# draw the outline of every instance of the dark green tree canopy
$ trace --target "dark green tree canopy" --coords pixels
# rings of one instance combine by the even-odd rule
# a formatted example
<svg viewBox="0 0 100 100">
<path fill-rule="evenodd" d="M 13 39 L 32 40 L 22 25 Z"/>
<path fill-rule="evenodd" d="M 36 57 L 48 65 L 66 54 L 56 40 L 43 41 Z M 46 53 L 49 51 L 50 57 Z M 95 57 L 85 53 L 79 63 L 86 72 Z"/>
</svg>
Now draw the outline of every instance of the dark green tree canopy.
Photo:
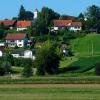
<svg viewBox="0 0 100 100">
<path fill-rule="evenodd" d="M 41 48 L 37 51 L 36 56 L 35 64 L 34 65 L 37 69 L 37 74 L 39 75 L 52 74 L 56 74 L 58 71 L 60 60 L 60 58 L 56 52 L 56 49 L 54 44 L 51 43 L 53 42 L 47 41 L 46 41 Z"/>
<path fill-rule="evenodd" d="M 18 20 L 33 20 L 33 13 L 30 11 L 26 11 L 23 5 L 21 5 L 20 10 L 18 16 Z"/>
<path fill-rule="evenodd" d="M 60 15 L 52 10 L 53 9 L 49 9 L 48 7 L 43 7 L 41 11 L 41 12 L 38 13 L 38 17 L 36 21 L 35 22 L 34 27 L 35 33 L 40 34 L 38 35 L 43 34 L 47 34 L 48 32 L 48 27 L 50 27 L 52 23 L 53 20 L 55 19 L 59 19 Z"/>
<path fill-rule="evenodd" d="M 100 7 L 95 5 L 90 6 L 88 7 L 86 13 L 85 11 L 85 15 L 87 19 L 87 29 L 94 29 L 98 32 L 100 32 Z"/>
<path fill-rule="evenodd" d="M 26 11 L 23 5 L 21 5 L 20 10 L 18 16 L 18 20 L 25 20 L 26 18 Z"/>
</svg>

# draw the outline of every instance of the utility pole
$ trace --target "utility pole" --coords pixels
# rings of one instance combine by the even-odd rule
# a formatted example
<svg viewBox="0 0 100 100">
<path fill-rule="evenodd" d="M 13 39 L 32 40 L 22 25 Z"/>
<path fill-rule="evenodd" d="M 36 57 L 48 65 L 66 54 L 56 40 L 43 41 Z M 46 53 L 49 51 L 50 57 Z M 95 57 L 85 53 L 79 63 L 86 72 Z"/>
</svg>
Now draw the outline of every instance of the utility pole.
<svg viewBox="0 0 100 100">
<path fill-rule="evenodd" d="M 94 54 L 94 48 L 93 41 L 91 41 L 91 46 L 92 52 L 91 50 L 92 57 Z"/>
<path fill-rule="evenodd" d="M 48 27 L 49 32 L 48 33 L 48 45 L 50 42 L 50 30 L 51 32 L 50 27 Z"/>
</svg>

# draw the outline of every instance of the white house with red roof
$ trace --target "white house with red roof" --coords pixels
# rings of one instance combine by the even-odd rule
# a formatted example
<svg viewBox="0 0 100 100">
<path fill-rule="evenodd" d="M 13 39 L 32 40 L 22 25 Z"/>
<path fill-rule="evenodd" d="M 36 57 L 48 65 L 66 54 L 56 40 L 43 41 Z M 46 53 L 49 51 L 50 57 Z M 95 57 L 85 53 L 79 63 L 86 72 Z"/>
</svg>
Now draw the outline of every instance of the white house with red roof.
<svg viewBox="0 0 100 100">
<path fill-rule="evenodd" d="M 54 25 L 51 31 L 57 31 L 61 29 L 66 28 L 71 31 L 75 31 L 74 32 L 82 30 L 82 23 L 80 22 L 74 22 L 71 20 L 54 20 Z"/>
<path fill-rule="evenodd" d="M 32 21 L 17 21 L 17 31 L 22 31 L 27 29 L 27 28 L 32 26 Z"/>
<path fill-rule="evenodd" d="M 13 47 L 18 46 L 19 47 L 23 47 L 28 44 L 28 39 L 26 34 L 21 33 L 17 33 L 15 34 L 7 34 L 6 39 L 5 37 L 6 41 L 6 45 L 9 47 Z"/>
<path fill-rule="evenodd" d="M 83 30 L 82 29 L 82 23 L 80 22 L 73 22 L 68 26 L 70 31 L 74 31 L 75 32 Z"/>
<path fill-rule="evenodd" d="M 14 28 L 15 27 L 16 27 L 17 20 L 0 20 L 0 24 L 4 24 L 4 26 L 8 27 L 10 29 Z"/>
</svg>

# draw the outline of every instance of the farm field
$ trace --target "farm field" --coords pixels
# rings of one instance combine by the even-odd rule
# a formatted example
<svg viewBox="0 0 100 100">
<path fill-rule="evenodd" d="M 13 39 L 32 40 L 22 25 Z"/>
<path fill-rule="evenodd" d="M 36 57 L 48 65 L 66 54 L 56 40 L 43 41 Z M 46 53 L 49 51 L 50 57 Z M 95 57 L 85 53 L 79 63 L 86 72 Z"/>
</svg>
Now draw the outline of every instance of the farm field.
<svg viewBox="0 0 100 100">
<path fill-rule="evenodd" d="M 3 84 L 1 84 L 0 87 L 0 100 L 100 100 L 100 85 L 98 84 L 33 84 L 35 85 L 29 84 L 11 84 L 13 85 L 9 84 L 10 85 L 6 84 L 1 85 Z"/>
</svg>

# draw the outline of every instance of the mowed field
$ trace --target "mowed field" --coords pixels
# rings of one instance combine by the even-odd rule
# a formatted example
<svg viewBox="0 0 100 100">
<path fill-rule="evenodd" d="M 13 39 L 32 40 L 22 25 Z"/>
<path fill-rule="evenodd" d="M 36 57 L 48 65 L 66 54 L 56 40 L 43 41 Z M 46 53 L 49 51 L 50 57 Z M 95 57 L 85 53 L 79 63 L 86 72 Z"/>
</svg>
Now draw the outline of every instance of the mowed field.
<svg viewBox="0 0 100 100">
<path fill-rule="evenodd" d="M 100 100 L 100 85 L 98 84 L 11 84 L 7 85 L 9 84 L 3 84 L 5 85 L 0 85 L 0 100 Z"/>
<path fill-rule="evenodd" d="M 93 55 L 91 56 L 96 55 L 100 55 L 100 34 L 88 34 L 87 36 L 73 40 L 72 43 L 72 49 L 76 54 L 78 56 L 83 56 L 81 57 L 85 56 L 89 56 Z"/>
</svg>

